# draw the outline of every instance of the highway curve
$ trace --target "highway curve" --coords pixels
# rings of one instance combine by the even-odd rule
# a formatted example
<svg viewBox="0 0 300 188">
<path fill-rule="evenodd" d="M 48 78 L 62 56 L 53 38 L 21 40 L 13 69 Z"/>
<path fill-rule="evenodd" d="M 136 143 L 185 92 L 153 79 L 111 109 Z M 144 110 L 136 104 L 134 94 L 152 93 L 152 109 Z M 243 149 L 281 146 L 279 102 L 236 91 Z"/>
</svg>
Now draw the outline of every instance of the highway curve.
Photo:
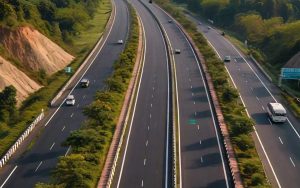
<svg viewBox="0 0 300 188">
<path fill-rule="evenodd" d="M 218 122 L 214 112 L 212 103 L 207 86 L 205 81 L 197 58 L 189 42 L 176 24 L 176 22 L 157 6 L 153 4 L 146 4 L 159 19 L 165 29 L 171 44 L 173 50 L 178 49 L 182 50 L 180 54 L 174 54 L 174 61 L 176 68 L 176 78 L 178 87 L 177 91 L 178 95 L 179 131 L 179 140 L 180 146 L 179 151 L 181 154 L 180 161 L 181 167 L 180 178 L 181 176 L 182 187 L 233 187 L 227 160 L 219 130 Z"/>
<path fill-rule="evenodd" d="M 214 28 L 208 29 L 206 24 L 203 23 L 197 27 L 204 35 L 217 52 L 219 57 L 222 59 L 229 54 L 232 58 L 232 62 L 225 64 L 240 94 L 249 115 L 256 123 L 254 135 L 256 146 L 265 168 L 269 180 L 273 187 L 284 187 L 295 188 L 299 187 L 300 181 L 300 126 L 300 122 L 293 116 L 292 112 L 288 110 L 288 122 L 281 124 L 275 124 L 270 121 L 266 113 L 267 103 L 276 101 L 284 103 L 281 98 L 279 89 L 272 83 L 268 79 L 258 68 L 253 61 L 239 51 L 225 38 L 220 34 L 221 32 Z M 199 22 L 193 18 L 188 17 L 198 25 Z"/>
<path fill-rule="evenodd" d="M 131 1 L 141 18 L 145 32 L 145 58 L 144 65 L 137 96 L 137 100 L 134 109 L 134 114 L 131 122 L 128 126 L 129 132 L 124 141 L 124 151 L 119 160 L 112 187 L 120 187 L 124 188 L 133 187 L 164 187 L 168 180 L 166 167 L 168 163 L 168 156 L 166 156 L 167 146 L 167 132 L 169 113 L 169 105 L 168 62 L 167 54 L 164 40 L 158 25 L 148 11 L 136 0 Z"/>
<path fill-rule="evenodd" d="M 124 50 L 124 45 L 117 45 L 116 43 L 118 39 L 126 40 L 128 34 L 129 24 L 129 15 L 126 3 L 122 0 L 115 0 L 116 14 L 111 31 L 108 36 L 107 40 L 103 40 L 104 44 L 103 48 L 97 48 L 92 57 L 89 63 L 93 62 L 91 66 L 87 71 L 84 77 L 88 78 L 91 82 L 89 87 L 85 89 L 75 86 L 74 90 L 71 90 L 76 100 L 75 106 L 66 106 L 62 105 L 54 116 L 49 119 L 47 125 L 31 150 L 24 154 L 22 157 L 15 160 L 11 160 L 4 169 L 2 169 L 0 176 L 0 187 L 19 188 L 31 188 L 38 182 L 44 182 L 49 180 L 51 170 L 53 170 L 56 165 L 59 156 L 65 155 L 68 149 L 60 145 L 70 134 L 70 132 L 80 128 L 80 127 L 86 118 L 82 113 L 84 107 L 92 102 L 96 91 L 102 89 L 104 85 L 103 81 L 113 72 L 113 63 L 117 60 L 119 55 Z"/>
</svg>

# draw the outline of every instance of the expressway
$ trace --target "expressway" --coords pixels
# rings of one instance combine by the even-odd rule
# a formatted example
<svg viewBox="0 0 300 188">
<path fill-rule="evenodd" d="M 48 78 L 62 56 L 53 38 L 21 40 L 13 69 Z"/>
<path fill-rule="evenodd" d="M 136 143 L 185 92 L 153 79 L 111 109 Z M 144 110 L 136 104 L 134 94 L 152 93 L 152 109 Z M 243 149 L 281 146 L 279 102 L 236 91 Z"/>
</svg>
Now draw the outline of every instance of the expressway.
<svg viewBox="0 0 300 188">
<path fill-rule="evenodd" d="M 283 124 L 273 124 L 269 119 L 266 113 L 267 103 L 276 101 L 284 103 L 280 95 L 279 89 L 267 79 L 263 73 L 259 70 L 253 61 L 236 49 L 227 39 L 223 37 L 217 29 L 208 29 L 208 25 L 203 23 L 198 25 L 198 30 L 203 33 L 215 50 L 220 58 L 221 60 L 226 56 L 231 56 L 232 60 L 230 63 L 225 63 L 227 69 L 230 74 L 235 86 L 239 91 L 242 101 L 246 107 L 249 115 L 256 123 L 255 130 L 253 134 L 255 139 L 257 149 L 264 165 L 268 177 L 270 182 L 273 187 L 285 187 L 294 188 L 299 187 L 300 181 L 300 134 L 300 122 L 295 118 L 291 112 L 287 109 L 288 117 L 288 121 Z M 200 21 L 188 16 L 192 21 L 198 24 Z"/>
<path fill-rule="evenodd" d="M 92 102 L 96 91 L 102 89 L 104 86 L 104 80 L 113 72 L 113 63 L 118 59 L 119 55 L 124 49 L 124 45 L 119 45 L 115 43 L 120 39 L 126 41 L 129 29 L 129 14 L 126 3 L 122 0 L 114 0 L 115 8 L 116 12 L 112 12 L 112 14 L 116 13 L 116 14 L 112 22 L 112 26 L 101 42 L 88 61 L 89 65 L 75 80 L 72 84 L 73 86 L 66 91 L 69 92 L 75 96 L 76 102 L 75 106 L 71 106 L 59 105 L 53 116 L 45 118 L 46 123 L 40 126 L 46 126 L 32 148 L 20 157 L 10 161 L 0 173 L 0 187 L 19 188 L 21 187 L 28 188 L 34 187 L 37 182 L 47 182 L 50 178 L 50 173 L 55 167 L 59 156 L 65 155 L 69 152 L 70 148 L 62 147 L 61 144 L 70 134 L 74 130 L 79 129 L 86 118 L 82 112 L 83 108 Z M 77 86 L 78 82 L 83 75 L 90 80 L 90 86 L 87 88 L 81 88 Z M 66 94 L 63 95 L 65 98 Z"/>
<path fill-rule="evenodd" d="M 168 58 L 165 43 L 162 34 L 158 25 L 150 14 L 137 0 L 133 0 L 129 2 L 133 5 L 141 19 L 145 33 L 145 51 L 143 65 L 141 72 L 141 76 L 138 88 L 136 100 L 134 106 L 133 116 L 128 124 L 128 134 L 124 141 L 124 151 L 119 159 L 112 187 L 120 187 L 124 188 L 133 187 L 169 187 L 168 182 L 168 140 L 169 112 L 169 79 Z"/>
<path fill-rule="evenodd" d="M 173 62 L 176 67 L 176 80 L 178 97 L 177 100 L 179 123 L 179 153 L 181 153 L 180 162 L 180 187 L 233 187 L 231 176 L 223 146 L 222 139 L 220 140 L 220 135 L 217 122 L 217 119 L 213 110 L 212 102 L 197 58 L 189 42 L 179 28 L 174 20 L 161 9 L 154 4 L 145 3 L 151 10 L 159 20 L 167 34 L 172 49 L 180 49 L 182 53 L 173 55 Z"/>
</svg>

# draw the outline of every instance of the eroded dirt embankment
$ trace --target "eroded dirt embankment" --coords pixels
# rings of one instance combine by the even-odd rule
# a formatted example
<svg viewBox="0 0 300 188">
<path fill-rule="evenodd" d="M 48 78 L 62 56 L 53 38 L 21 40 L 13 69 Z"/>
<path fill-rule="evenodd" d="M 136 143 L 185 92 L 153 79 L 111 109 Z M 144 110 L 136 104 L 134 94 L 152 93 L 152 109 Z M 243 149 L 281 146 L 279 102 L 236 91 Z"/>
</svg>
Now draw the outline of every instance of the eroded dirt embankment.
<svg viewBox="0 0 300 188">
<path fill-rule="evenodd" d="M 28 67 L 34 71 L 38 71 L 41 69 L 45 70 L 47 74 L 52 74 L 62 69 L 73 60 L 73 56 L 69 54 L 56 44 L 43 35 L 38 31 L 29 27 L 21 27 L 12 31 L 4 28 L 0 29 L 0 41 L 7 51 L 16 58 L 23 64 Z"/>
<path fill-rule="evenodd" d="M 4 90 L 5 86 L 12 85 L 16 88 L 17 92 L 17 99 L 18 101 L 22 101 L 31 93 L 32 93 L 40 88 L 41 86 L 35 82 L 9 62 L 4 59 L 0 56 L 0 90 Z"/>
<path fill-rule="evenodd" d="M 19 61 L 22 67 L 25 67 L 28 71 L 36 72 L 41 70 L 45 71 L 48 76 L 62 69 L 72 61 L 75 58 L 59 46 L 46 37 L 38 31 L 29 27 L 21 27 L 13 30 L 5 28 L 0 28 L 0 43 L 8 54 L 12 57 Z M 18 102 L 24 101 L 29 94 L 34 92 L 42 87 L 19 69 L 12 63 L 4 59 L 0 53 L 0 91 L 2 91 L 5 86 L 12 85 L 17 89 L 17 96 Z"/>
</svg>

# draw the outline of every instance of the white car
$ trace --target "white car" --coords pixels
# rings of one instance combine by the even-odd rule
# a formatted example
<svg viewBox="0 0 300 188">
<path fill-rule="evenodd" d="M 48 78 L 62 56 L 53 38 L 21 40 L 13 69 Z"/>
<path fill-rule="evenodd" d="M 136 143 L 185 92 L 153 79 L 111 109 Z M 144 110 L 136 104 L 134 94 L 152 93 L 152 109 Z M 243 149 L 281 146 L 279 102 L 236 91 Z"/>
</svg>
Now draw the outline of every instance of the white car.
<svg viewBox="0 0 300 188">
<path fill-rule="evenodd" d="M 74 106 L 75 104 L 75 99 L 74 95 L 68 95 L 68 97 L 67 97 L 65 102 L 67 106 L 68 105 Z"/>
<path fill-rule="evenodd" d="M 117 41 L 117 44 L 123 44 L 124 43 L 123 40 L 121 40 L 121 39 Z"/>
<path fill-rule="evenodd" d="M 175 54 L 180 54 L 181 53 L 180 49 L 176 49 L 174 50 Z"/>
<path fill-rule="evenodd" d="M 231 57 L 229 56 L 225 56 L 224 61 L 225 62 L 230 62 L 231 61 Z"/>
</svg>

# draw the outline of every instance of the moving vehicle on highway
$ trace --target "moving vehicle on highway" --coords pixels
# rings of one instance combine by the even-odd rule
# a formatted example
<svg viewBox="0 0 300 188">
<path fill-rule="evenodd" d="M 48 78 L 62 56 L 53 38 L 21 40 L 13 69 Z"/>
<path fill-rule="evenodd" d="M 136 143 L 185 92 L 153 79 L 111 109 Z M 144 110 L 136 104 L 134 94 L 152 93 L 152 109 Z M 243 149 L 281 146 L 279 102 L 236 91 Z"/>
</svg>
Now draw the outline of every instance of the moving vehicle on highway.
<svg viewBox="0 0 300 188">
<path fill-rule="evenodd" d="M 84 88 L 88 87 L 90 82 L 88 79 L 84 78 L 80 81 L 80 86 Z"/>
<path fill-rule="evenodd" d="M 174 50 L 175 54 L 180 54 L 181 53 L 180 49 L 176 49 Z"/>
<path fill-rule="evenodd" d="M 124 43 L 123 40 L 121 40 L 121 39 L 117 41 L 117 44 L 123 44 Z"/>
<path fill-rule="evenodd" d="M 231 57 L 229 56 L 225 56 L 224 61 L 225 62 L 230 62 L 231 61 Z"/>
<path fill-rule="evenodd" d="M 67 99 L 66 97 L 66 103 L 65 101 L 66 105 L 74 106 L 75 104 L 75 99 L 74 95 L 68 95 Z"/>
<path fill-rule="evenodd" d="M 287 118 L 286 110 L 281 103 L 268 103 L 267 106 L 267 111 L 270 118 L 272 122 L 284 122 L 288 119 Z"/>
</svg>

